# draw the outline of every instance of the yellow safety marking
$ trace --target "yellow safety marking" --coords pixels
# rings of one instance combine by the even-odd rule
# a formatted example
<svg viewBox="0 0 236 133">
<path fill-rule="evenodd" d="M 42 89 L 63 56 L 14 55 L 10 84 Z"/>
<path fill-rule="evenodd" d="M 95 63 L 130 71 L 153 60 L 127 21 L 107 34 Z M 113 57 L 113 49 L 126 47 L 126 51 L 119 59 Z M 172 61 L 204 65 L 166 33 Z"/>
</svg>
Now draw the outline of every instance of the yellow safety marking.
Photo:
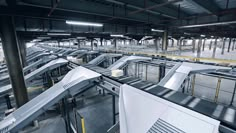
<svg viewBox="0 0 236 133">
<path fill-rule="evenodd" d="M 85 126 L 84 118 L 81 118 L 82 131 L 82 133 L 86 133 Z"/>
<path fill-rule="evenodd" d="M 163 54 L 158 53 L 142 52 L 128 52 L 130 51 L 125 52 L 120 50 L 108 50 L 108 52 L 118 52 L 130 54 L 135 54 L 133 55 L 139 54 L 151 56 L 153 55 L 156 56 L 163 56 L 173 59 L 188 59 L 194 61 L 209 61 L 217 63 L 236 63 L 236 60 L 221 59 L 215 58 L 209 58 L 203 57 L 199 58 L 190 56 L 177 55 Z"/>
<path fill-rule="evenodd" d="M 219 91 L 220 90 L 221 78 L 218 78 L 218 80 L 217 84 L 215 97 L 214 101 L 217 102 L 218 101 Z"/>
</svg>

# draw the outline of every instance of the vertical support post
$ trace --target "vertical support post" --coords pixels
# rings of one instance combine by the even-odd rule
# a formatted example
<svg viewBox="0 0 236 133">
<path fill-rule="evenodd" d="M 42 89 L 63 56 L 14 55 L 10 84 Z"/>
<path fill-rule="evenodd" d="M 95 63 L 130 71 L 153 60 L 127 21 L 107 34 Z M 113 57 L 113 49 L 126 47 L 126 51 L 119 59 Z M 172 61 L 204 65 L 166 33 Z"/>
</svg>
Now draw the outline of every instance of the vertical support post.
<svg viewBox="0 0 236 133">
<path fill-rule="evenodd" d="M 159 47 L 158 40 L 156 39 L 154 39 L 154 43 L 156 50 L 157 53 L 159 49 Z"/>
<path fill-rule="evenodd" d="M 230 104 L 231 106 L 233 103 L 236 91 L 236 81 L 235 83 L 234 90 L 233 91 L 232 98 Z"/>
<path fill-rule="evenodd" d="M 194 96 L 195 83 L 196 75 L 194 73 L 192 80 L 192 85 L 191 83 L 192 89 L 192 94 L 190 95 Z"/>
<path fill-rule="evenodd" d="M 17 107 L 19 107 L 26 103 L 28 101 L 28 97 L 26 87 L 25 85 L 23 72 L 21 64 L 20 56 L 18 48 L 17 38 L 14 25 L 13 18 L 9 16 L 0 16 L 0 34 L 1 36 L 3 49 L 6 60 L 7 65 L 9 74 L 10 75 L 10 79 L 12 86 L 16 102 Z"/>
<path fill-rule="evenodd" d="M 232 38 L 229 39 L 228 51 L 226 52 L 230 52 L 230 49 Z"/>
<path fill-rule="evenodd" d="M 146 63 L 146 67 L 144 68 L 146 68 L 145 72 L 146 74 L 146 78 L 145 78 L 147 82 L 148 74 L 148 65 Z"/>
<path fill-rule="evenodd" d="M 117 41 L 118 40 L 114 39 L 114 44 L 115 52 L 117 49 Z"/>
<path fill-rule="evenodd" d="M 203 38 L 199 38 L 199 41 L 197 47 L 197 58 L 200 58 L 201 51 L 202 39 Z"/>
<path fill-rule="evenodd" d="M 235 39 L 233 39 L 232 51 L 234 51 L 235 47 Z"/>
<path fill-rule="evenodd" d="M 178 41 L 179 49 L 179 55 L 181 55 L 182 47 L 182 43 L 183 39 L 181 37 Z"/>
<path fill-rule="evenodd" d="M 167 30 L 165 30 L 163 35 L 162 44 L 162 49 L 165 53 L 167 51 L 168 43 L 168 34 Z"/>
<path fill-rule="evenodd" d="M 211 40 L 213 39 L 211 39 L 209 47 L 209 50 L 211 50 L 213 41 Z"/>
<path fill-rule="evenodd" d="M 217 45 L 217 38 L 215 38 L 214 47 L 213 51 L 212 58 L 215 58 L 215 54 Z"/>
<path fill-rule="evenodd" d="M 195 45 L 196 41 L 193 37 L 192 42 L 192 43 L 193 49 L 192 47 L 192 52 L 195 53 Z"/>
<path fill-rule="evenodd" d="M 203 52 L 205 48 L 205 44 L 206 40 L 204 37 L 204 39 L 202 47 L 203 45 L 202 50 Z"/>
<path fill-rule="evenodd" d="M 21 61 L 22 67 L 23 67 L 27 66 L 26 57 L 26 50 L 25 41 L 22 39 L 18 39 L 18 47 L 21 59 Z"/>
<path fill-rule="evenodd" d="M 221 82 L 221 78 L 218 78 L 218 80 L 217 84 L 215 98 L 214 100 L 217 104 L 219 93 Z"/>
<path fill-rule="evenodd" d="M 224 53 L 225 45 L 226 39 L 224 37 L 223 42 L 221 54 L 223 55 Z"/>
<path fill-rule="evenodd" d="M 100 41 L 102 47 L 103 45 L 103 38 L 100 38 Z"/>
<path fill-rule="evenodd" d="M 172 37 L 171 41 L 172 39 L 172 47 L 174 47 L 174 39 Z"/>
<path fill-rule="evenodd" d="M 166 69 L 165 64 L 161 63 L 159 67 L 159 83 L 162 79 L 163 78 L 165 77 L 165 67 Z"/>
<path fill-rule="evenodd" d="M 8 94 L 7 93 L 4 97 L 6 101 L 7 107 L 8 109 L 12 109 L 13 108 L 11 104 L 10 95 Z"/>
<path fill-rule="evenodd" d="M 91 39 L 91 50 L 94 50 L 93 41 L 93 39 Z"/>
<path fill-rule="evenodd" d="M 116 103 L 115 105 L 116 102 L 115 95 L 112 95 L 112 105 L 113 119 L 113 125 L 116 124 Z M 112 88 L 113 91 L 115 91 L 115 88 Z"/>
</svg>

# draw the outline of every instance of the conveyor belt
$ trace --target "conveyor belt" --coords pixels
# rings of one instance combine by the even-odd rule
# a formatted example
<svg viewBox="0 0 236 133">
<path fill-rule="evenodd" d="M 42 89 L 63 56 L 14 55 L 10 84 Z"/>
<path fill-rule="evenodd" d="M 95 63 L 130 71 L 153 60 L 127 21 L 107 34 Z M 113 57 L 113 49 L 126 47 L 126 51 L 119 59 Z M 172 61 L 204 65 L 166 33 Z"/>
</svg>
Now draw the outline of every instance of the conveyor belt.
<svg viewBox="0 0 236 133">
<path fill-rule="evenodd" d="M 101 55 L 100 55 L 94 59 L 89 62 L 88 63 L 88 64 L 97 65 L 98 65 L 104 61 L 108 58 L 119 57 L 123 55 L 121 54 L 103 54 Z"/>
<path fill-rule="evenodd" d="M 61 81 L 50 88 L 49 89 L 30 101 L 19 108 L 15 111 L 9 115 L 3 120 L 0 123 L 0 132 L 2 133 L 13 132 L 17 132 L 31 122 L 46 110 L 63 98 L 68 95 L 72 95 L 73 96 L 82 92 L 86 89 L 91 88 L 92 85 L 94 85 L 94 81 L 98 80 L 98 79 L 101 75 L 97 73 L 83 67 L 77 67 L 69 72 Z"/>
<path fill-rule="evenodd" d="M 120 69 L 121 67 L 125 65 L 128 61 L 133 60 L 151 60 L 151 58 L 149 57 L 133 56 L 123 56 L 123 57 L 114 63 L 110 66 L 107 68 L 110 70 Z"/>
<path fill-rule="evenodd" d="M 177 104 L 184 107 L 188 108 L 192 110 L 200 113 L 215 119 L 221 121 L 221 124 L 227 127 L 229 127 L 235 130 L 236 130 L 236 110 L 232 108 L 230 108 L 211 102 L 187 95 L 180 92 L 174 91 L 161 86 L 157 86 L 157 87 L 152 88 L 149 90 L 147 92 Z"/>
<path fill-rule="evenodd" d="M 28 59 L 27 62 L 30 63 L 28 62 L 33 62 L 35 60 L 42 58 L 42 57 L 50 55 L 50 53 L 44 53 L 46 52 L 42 53 L 41 53 L 35 56 L 33 56 L 33 57 Z"/>
<path fill-rule="evenodd" d="M 39 76 L 41 74 L 45 73 L 47 71 L 52 70 L 60 66 L 67 64 L 68 62 L 67 60 L 60 58 L 55 60 L 54 60 L 48 63 L 36 70 L 32 72 L 25 76 L 25 79 L 26 83 L 30 83 L 28 82 L 35 78 L 35 76 Z"/>
</svg>

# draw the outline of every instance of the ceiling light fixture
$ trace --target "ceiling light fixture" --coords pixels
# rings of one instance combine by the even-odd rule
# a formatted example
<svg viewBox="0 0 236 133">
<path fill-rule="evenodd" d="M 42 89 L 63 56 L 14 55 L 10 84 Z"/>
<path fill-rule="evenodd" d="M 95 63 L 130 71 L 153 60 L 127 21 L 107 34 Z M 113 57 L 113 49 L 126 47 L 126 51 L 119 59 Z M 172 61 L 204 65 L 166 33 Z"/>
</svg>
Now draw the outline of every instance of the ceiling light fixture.
<svg viewBox="0 0 236 133">
<path fill-rule="evenodd" d="M 226 22 L 219 22 L 213 23 L 203 24 L 191 25 L 181 26 L 177 28 L 190 28 L 201 27 L 210 26 L 223 25 L 232 24 L 236 23 L 236 21 L 228 21 Z"/>
<path fill-rule="evenodd" d="M 112 37 L 124 37 L 124 35 L 112 35 L 114 34 L 110 35 Z"/>
<path fill-rule="evenodd" d="M 100 23 L 87 22 L 75 21 L 66 20 L 66 24 L 74 25 L 87 26 L 101 27 L 104 25 Z"/>
<path fill-rule="evenodd" d="M 52 36 L 70 36 L 72 34 L 68 33 L 47 33 L 47 35 Z"/>
<path fill-rule="evenodd" d="M 151 30 L 151 31 L 156 32 L 164 32 L 164 30 L 152 29 Z"/>
</svg>

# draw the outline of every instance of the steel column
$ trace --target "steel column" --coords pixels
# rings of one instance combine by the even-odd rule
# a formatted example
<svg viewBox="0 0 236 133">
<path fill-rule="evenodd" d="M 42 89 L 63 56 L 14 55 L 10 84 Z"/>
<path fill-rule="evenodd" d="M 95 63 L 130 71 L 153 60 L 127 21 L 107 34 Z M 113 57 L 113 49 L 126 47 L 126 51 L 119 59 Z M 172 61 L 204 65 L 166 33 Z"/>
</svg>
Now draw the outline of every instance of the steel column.
<svg viewBox="0 0 236 133">
<path fill-rule="evenodd" d="M 197 58 L 200 58 L 201 51 L 202 39 L 203 38 L 200 38 L 197 46 Z"/>
<path fill-rule="evenodd" d="M 6 60 L 7 65 L 14 94 L 16 102 L 17 107 L 19 107 L 26 103 L 28 101 L 28 97 L 26 87 L 24 80 L 24 77 L 21 64 L 20 58 L 20 54 L 18 48 L 17 38 L 15 28 L 13 21 L 13 18 L 10 16 L 0 16 L 0 33 L 2 41 L 3 49 Z"/>
<path fill-rule="evenodd" d="M 212 58 L 215 58 L 215 54 L 217 45 L 217 38 L 216 38 L 214 43 L 214 47 L 213 51 Z"/>
<path fill-rule="evenodd" d="M 21 58 L 22 67 L 23 67 L 27 66 L 26 57 L 26 50 L 25 41 L 21 39 L 18 39 L 18 47 Z"/>
<path fill-rule="evenodd" d="M 195 53 L 195 39 L 192 39 L 192 43 L 193 49 L 192 47 L 192 52 Z"/>
<path fill-rule="evenodd" d="M 221 54 L 223 55 L 224 53 L 225 45 L 226 39 L 223 39 L 223 42 Z"/>
<path fill-rule="evenodd" d="M 235 39 L 233 39 L 232 52 L 235 48 Z"/>
<path fill-rule="evenodd" d="M 163 51 L 167 51 L 168 43 L 168 33 L 165 29 L 163 36 L 162 43 L 162 49 Z"/>
<path fill-rule="evenodd" d="M 204 39 L 203 43 L 202 47 L 203 45 L 202 50 L 203 52 L 205 48 L 205 45 L 206 39 Z"/>
<path fill-rule="evenodd" d="M 230 52 L 230 50 L 231 42 L 232 38 L 229 39 L 228 51 L 226 52 Z"/>
</svg>

